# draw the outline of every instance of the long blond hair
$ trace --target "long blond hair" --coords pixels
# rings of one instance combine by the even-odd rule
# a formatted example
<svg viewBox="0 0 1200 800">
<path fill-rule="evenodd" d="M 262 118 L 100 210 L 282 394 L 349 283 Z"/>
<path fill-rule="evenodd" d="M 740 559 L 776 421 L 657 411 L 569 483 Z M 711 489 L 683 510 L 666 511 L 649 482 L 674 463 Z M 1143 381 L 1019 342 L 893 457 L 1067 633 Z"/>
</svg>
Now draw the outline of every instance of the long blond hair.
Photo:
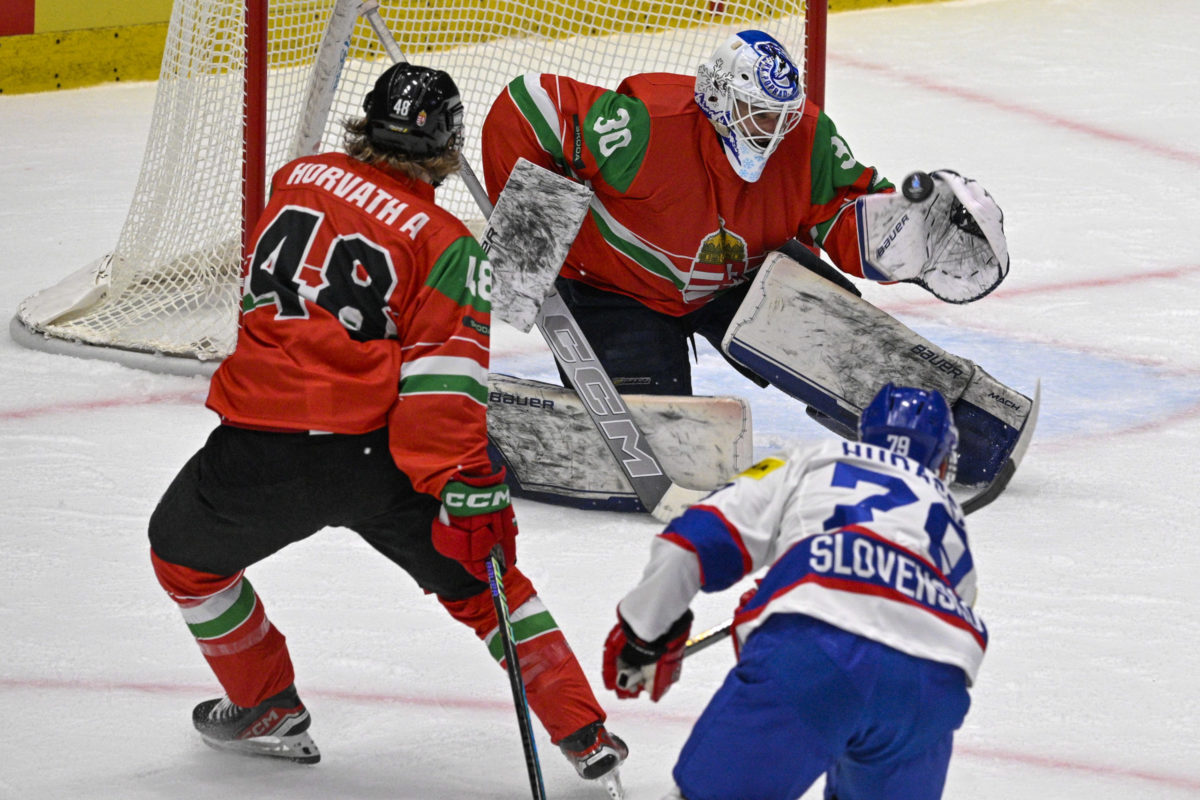
<svg viewBox="0 0 1200 800">
<path fill-rule="evenodd" d="M 368 121 L 366 117 L 346 120 L 343 125 L 344 131 L 343 142 L 346 153 L 354 159 L 373 165 L 382 165 L 436 186 L 440 184 L 449 176 L 459 171 L 461 151 L 458 136 L 441 153 L 416 160 L 398 148 L 379 145 L 371 141 L 368 135 Z"/>
</svg>

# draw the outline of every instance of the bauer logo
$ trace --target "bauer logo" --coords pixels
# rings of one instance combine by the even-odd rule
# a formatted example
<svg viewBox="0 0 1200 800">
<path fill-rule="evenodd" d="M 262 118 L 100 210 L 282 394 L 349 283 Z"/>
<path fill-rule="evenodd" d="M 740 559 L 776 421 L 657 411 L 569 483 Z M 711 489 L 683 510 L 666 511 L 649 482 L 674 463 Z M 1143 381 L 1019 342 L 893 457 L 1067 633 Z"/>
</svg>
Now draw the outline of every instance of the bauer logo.
<svg viewBox="0 0 1200 800">
<path fill-rule="evenodd" d="M 511 393 L 496 391 L 490 391 L 488 397 L 489 403 L 505 405 L 526 406 L 532 408 L 541 408 L 545 410 L 553 410 L 555 406 L 554 401 L 535 397 L 528 397 Z"/>
<path fill-rule="evenodd" d="M 877 249 L 875 255 L 876 259 L 880 259 L 891 245 L 909 221 L 909 217 L 906 212 L 895 224 L 891 230 Z"/>
<path fill-rule="evenodd" d="M 921 345 L 916 345 L 909 350 L 913 355 L 927 362 L 929 366 L 940 372 L 957 377 L 966 377 L 963 369 L 955 362 L 931 349 Z"/>
</svg>

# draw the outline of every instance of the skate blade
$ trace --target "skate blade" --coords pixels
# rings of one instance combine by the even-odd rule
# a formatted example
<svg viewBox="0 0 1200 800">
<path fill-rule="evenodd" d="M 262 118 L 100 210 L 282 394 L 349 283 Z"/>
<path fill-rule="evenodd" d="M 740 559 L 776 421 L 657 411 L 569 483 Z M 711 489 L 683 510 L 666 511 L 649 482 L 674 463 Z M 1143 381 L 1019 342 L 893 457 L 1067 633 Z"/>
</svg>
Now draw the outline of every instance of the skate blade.
<svg viewBox="0 0 1200 800">
<path fill-rule="evenodd" d="M 612 800 L 624 800 L 625 794 L 620 778 L 618 769 L 614 769 L 604 775 L 600 776 L 597 780 L 605 789 Z"/>
<path fill-rule="evenodd" d="M 215 749 L 246 755 L 278 758 L 304 764 L 317 764 L 320 760 L 320 752 L 308 733 L 303 732 L 299 734 L 284 737 L 270 736 L 258 737 L 236 740 L 222 740 L 214 739 L 201 735 L 204 742 Z"/>
</svg>

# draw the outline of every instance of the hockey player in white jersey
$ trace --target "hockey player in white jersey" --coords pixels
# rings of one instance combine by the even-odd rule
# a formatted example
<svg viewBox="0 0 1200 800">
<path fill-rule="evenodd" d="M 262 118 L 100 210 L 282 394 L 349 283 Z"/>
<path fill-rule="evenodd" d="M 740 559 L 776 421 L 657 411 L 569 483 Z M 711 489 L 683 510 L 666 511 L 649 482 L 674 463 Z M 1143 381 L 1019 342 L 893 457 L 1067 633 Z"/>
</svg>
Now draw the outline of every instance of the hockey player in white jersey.
<svg viewBox="0 0 1200 800">
<path fill-rule="evenodd" d="M 655 540 L 641 582 L 618 603 L 618 621 L 604 645 L 604 682 L 619 697 L 636 697 L 644 689 L 657 701 L 679 677 L 692 615 L 688 608 L 697 591 L 722 591 L 766 566 L 757 592 L 747 592 L 733 619 L 739 660 L 694 726 L 673 770 L 676 788 L 668 797 L 690 800 L 795 800 L 824 773 L 826 800 L 928 800 L 941 797 L 955 730 L 961 725 L 970 704 L 968 693 L 985 651 L 988 631 L 973 610 L 976 576 L 961 509 L 946 488 L 953 476 L 957 435 L 950 409 L 939 392 L 885 385 L 861 415 L 860 442 L 836 441 L 765 459 L 671 522 Z"/>
</svg>

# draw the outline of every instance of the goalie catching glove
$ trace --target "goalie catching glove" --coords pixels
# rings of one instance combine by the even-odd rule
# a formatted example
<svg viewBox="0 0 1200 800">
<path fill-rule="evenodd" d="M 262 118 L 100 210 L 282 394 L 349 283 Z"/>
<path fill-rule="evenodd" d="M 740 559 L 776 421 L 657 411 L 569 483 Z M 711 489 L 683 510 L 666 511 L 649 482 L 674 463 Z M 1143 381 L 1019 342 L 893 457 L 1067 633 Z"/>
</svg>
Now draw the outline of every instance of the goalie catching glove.
<svg viewBox="0 0 1200 800">
<path fill-rule="evenodd" d="M 860 254 L 865 278 L 877 281 L 903 281 L 916 283 L 946 302 L 967 303 L 982 297 L 997 287 L 1008 273 L 1010 261 L 1003 226 L 1003 213 L 991 196 L 979 183 L 950 170 L 938 170 L 927 175 L 915 172 L 905 180 L 905 192 L 873 194 L 858 198 L 855 204 L 860 234 Z M 909 182 L 920 188 L 909 192 Z"/>
<path fill-rule="evenodd" d="M 442 493 L 442 506 L 437 517 L 432 524 L 432 539 L 435 549 L 443 555 L 458 561 L 474 576 L 484 582 L 488 582 L 487 562 L 494 547 L 499 545 L 503 554 L 502 571 L 516 563 L 515 538 L 518 532 L 514 514 L 511 506 L 509 489 L 504 482 L 506 471 L 502 467 L 498 472 L 484 476 L 456 474 L 445 486 Z"/>
<path fill-rule="evenodd" d="M 620 699 L 636 698 L 644 688 L 649 690 L 651 700 L 657 702 L 680 677 L 683 657 L 694 615 L 688 609 L 662 636 L 648 642 L 638 637 L 618 611 L 618 622 L 606 639 L 602 672 L 605 687 L 615 692 Z"/>
</svg>

